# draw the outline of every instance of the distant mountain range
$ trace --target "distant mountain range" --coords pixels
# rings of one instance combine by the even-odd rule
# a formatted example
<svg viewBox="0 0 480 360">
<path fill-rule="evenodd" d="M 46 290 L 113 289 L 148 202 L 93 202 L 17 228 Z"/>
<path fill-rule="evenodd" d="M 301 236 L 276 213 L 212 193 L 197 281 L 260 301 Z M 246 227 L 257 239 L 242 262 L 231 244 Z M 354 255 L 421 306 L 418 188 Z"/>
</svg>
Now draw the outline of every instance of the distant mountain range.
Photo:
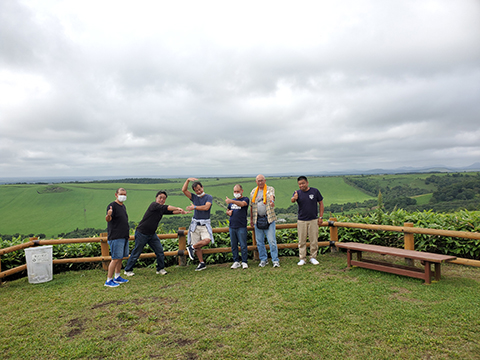
<svg viewBox="0 0 480 360">
<path fill-rule="evenodd" d="M 480 161 L 471 165 L 463 167 L 449 167 L 441 165 L 426 167 L 401 167 L 393 169 L 350 170 L 336 171 L 327 171 L 311 173 L 307 172 L 304 175 L 311 176 L 332 176 L 355 175 L 401 174 L 404 173 L 422 173 L 455 172 L 471 172 L 480 171 Z M 0 178 L 0 184 L 31 183 L 50 183 L 73 182 L 85 182 L 101 180 L 108 180 L 134 178 L 131 176 L 73 176 L 63 177 L 59 176 L 53 177 L 22 177 Z M 258 174 L 239 174 L 235 175 L 201 176 L 204 177 L 246 177 L 250 176 L 254 177 Z M 264 174 L 267 176 L 298 176 L 298 173 L 276 173 L 274 174 Z M 160 178 L 157 176 L 135 176 L 135 178 Z M 183 175 L 163 177 L 162 178 L 181 178 L 186 177 Z"/>
<path fill-rule="evenodd" d="M 312 175 L 334 176 L 347 175 L 367 175 L 388 174 L 411 173 L 451 172 L 465 172 L 480 171 L 480 162 L 477 162 L 471 165 L 463 167 L 449 167 L 441 165 L 434 166 L 428 167 L 421 167 L 417 168 L 413 167 L 401 167 L 393 169 L 382 169 L 360 170 L 324 172 Z"/>
</svg>

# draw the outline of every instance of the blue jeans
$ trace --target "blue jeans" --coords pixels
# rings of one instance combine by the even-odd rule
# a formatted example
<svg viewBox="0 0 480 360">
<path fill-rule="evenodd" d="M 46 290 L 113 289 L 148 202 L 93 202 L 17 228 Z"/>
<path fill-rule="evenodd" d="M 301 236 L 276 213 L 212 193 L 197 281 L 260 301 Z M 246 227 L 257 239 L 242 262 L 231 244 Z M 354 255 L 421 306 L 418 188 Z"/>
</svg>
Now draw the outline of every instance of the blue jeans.
<svg viewBox="0 0 480 360">
<path fill-rule="evenodd" d="M 272 261 L 279 261 L 278 254 L 277 244 L 275 234 L 275 221 L 270 224 L 268 229 L 264 230 L 258 229 L 255 223 L 255 233 L 257 245 L 259 256 L 261 261 L 267 261 L 268 258 L 264 240 L 266 235 L 270 248 L 270 252 Z"/>
<path fill-rule="evenodd" d="M 157 271 L 159 271 L 165 267 L 164 260 L 165 257 L 162 245 L 157 235 L 156 234 L 150 235 L 146 235 L 137 231 L 135 233 L 135 246 L 132 252 L 125 268 L 125 271 L 132 271 L 134 266 L 136 262 L 140 256 L 145 246 L 148 244 L 152 249 L 156 255 L 157 259 Z"/>
<path fill-rule="evenodd" d="M 233 259 L 234 262 L 239 262 L 240 258 L 239 259 L 238 246 L 240 243 L 241 250 L 241 254 L 242 262 L 247 263 L 248 259 L 247 240 L 247 228 L 230 228 L 229 229 Z"/>
</svg>

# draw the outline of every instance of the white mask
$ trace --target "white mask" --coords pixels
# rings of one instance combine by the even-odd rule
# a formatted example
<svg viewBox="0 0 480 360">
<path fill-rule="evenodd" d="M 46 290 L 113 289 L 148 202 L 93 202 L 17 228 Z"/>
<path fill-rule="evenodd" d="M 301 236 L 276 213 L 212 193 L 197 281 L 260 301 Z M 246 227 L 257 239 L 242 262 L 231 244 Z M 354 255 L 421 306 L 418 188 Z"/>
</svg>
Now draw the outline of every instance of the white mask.
<svg viewBox="0 0 480 360">
<path fill-rule="evenodd" d="M 200 193 L 202 194 L 196 195 L 199 197 L 203 197 L 205 194 L 205 192 Z"/>
<path fill-rule="evenodd" d="M 126 195 L 118 195 L 117 200 L 118 198 L 118 201 L 123 203 L 124 202 L 126 201 L 127 197 Z"/>
<path fill-rule="evenodd" d="M 238 199 L 243 195 L 240 193 L 234 193 L 234 197 L 237 199 Z"/>
</svg>

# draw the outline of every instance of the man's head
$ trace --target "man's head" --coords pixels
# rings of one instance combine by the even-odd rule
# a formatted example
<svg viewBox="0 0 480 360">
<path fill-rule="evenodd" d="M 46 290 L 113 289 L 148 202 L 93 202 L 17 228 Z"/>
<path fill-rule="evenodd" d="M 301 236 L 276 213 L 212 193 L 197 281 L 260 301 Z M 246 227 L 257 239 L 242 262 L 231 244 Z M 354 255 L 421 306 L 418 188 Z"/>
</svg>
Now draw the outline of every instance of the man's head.
<svg viewBox="0 0 480 360">
<path fill-rule="evenodd" d="M 156 202 L 162 205 L 164 205 L 167 198 L 167 193 L 164 191 L 158 191 L 156 195 Z"/>
<path fill-rule="evenodd" d="M 266 181 L 264 176 L 260 174 L 258 176 L 257 174 L 256 180 L 257 186 L 260 188 L 258 189 L 263 189 L 265 185 Z"/>
<path fill-rule="evenodd" d="M 126 190 L 123 188 L 118 188 L 115 193 L 116 200 L 117 202 L 122 203 L 126 201 L 127 195 L 126 197 L 127 193 Z"/>
<path fill-rule="evenodd" d="M 237 197 L 237 199 L 241 197 L 242 197 L 243 193 L 243 189 L 241 185 L 240 184 L 236 184 L 233 189 L 234 195 L 236 199 Z"/>
<path fill-rule="evenodd" d="M 307 178 L 304 176 L 299 176 L 297 180 L 299 188 L 301 191 L 305 191 L 304 192 L 309 190 L 309 184 Z"/>
<path fill-rule="evenodd" d="M 192 188 L 194 192 L 195 192 L 197 196 L 203 196 L 204 192 L 203 186 L 202 185 L 199 181 L 195 181 L 194 183 L 193 181 Z"/>
</svg>

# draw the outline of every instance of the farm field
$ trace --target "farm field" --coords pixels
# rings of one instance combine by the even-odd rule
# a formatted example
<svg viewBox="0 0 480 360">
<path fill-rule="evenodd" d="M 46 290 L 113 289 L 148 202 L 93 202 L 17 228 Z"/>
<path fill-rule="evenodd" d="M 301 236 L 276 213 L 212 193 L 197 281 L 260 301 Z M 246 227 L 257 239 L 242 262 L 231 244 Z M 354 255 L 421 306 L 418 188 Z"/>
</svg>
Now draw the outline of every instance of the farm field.
<svg viewBox="0 0 480 360">
<path fill-rule="evenodd" d="M 0 186 L 0 195 L 2 199 L 0 206 L 0 234 L 16 234 L 42 233 L 49 237 L 53 237 L 60 233 L 71 231 L 77 228 L 106 228 L 104 217 L 107 205 L 115 199 L 114 194 L 116 189 L 121 186 L 127 188 L 127 199 L 126 204 L 130 221 L 139 222 L 150 202 L 154 201 L 155 194 L 159 190 L 166 190 L 169 195 L 167 203 L 185 208 L 191 203 L 180 191 L 185 179 L 170 179 L 170 183 L 149 184 L 113 183 L 70 183 L 48 184 L 16 184 Z M 319 189 L 324 197 L 324 204 L 351 202 L 361 202 L 372 197 L 357 189 L 345 183 L 342 177 L 309 177 L 310 185 Z M 207 192 L 219 201 L 213 203 L 212 214 L 219 210 L 224 211 L 224 200 L 226 196 L 232 197 L 233 187 L 236 183 L 240 183 L 244 189 L 244 193 L 247 197 L 256 184 L 253 178 L 210 178 L 200 179 Z M 276 188 L 276 207 L 285 209 L 291 205 L 290 199 L 294 190 L 298 189 L 295 177 L 275 177 L 267 179 L 267 184 Z"/>
</svg>

